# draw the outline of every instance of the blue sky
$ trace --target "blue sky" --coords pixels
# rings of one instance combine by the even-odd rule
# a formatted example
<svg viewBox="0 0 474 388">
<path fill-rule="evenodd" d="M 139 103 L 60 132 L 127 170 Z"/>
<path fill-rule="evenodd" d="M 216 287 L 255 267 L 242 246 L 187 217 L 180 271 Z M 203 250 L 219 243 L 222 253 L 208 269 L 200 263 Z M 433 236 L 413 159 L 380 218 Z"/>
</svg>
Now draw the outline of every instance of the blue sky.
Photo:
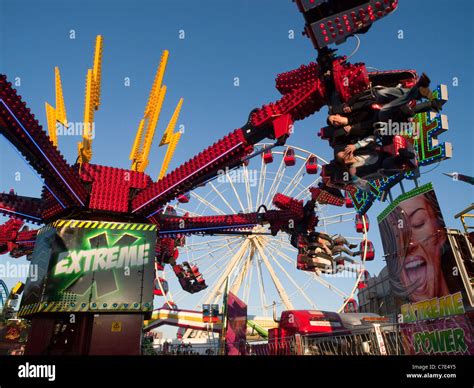
<svg viewBox="0 0 474 388">
<path fill-rule="evenodd" d="M 233 1 L 229 0 L 175 1 L 50 1 L 0 0 L 0 71 L 13 80 L 19 76 L 22 85 L 16 88 L 41 122 L 45 123 L 44 102 L 54 103 L 54 66 L 60 66 L 69 121 L 82 121 L 85 74 L 92 61 L 94 38 L 98 33 L 104 36 L 102 104 L 96 115 L 96 134 L 93 163 L 129 168 L 128 155 L 162 51 L 168 48 L 170 55 L 165 81 L 168 93 L 157 133 L 159 137 L 179 98 L 185 97 L 179 124 L 186 126 L 172 168 L 246 122 L 249 110 L 280 98 L 274 86 L 275 75 L 315 60 L 316 54 L 309 40 L 301 35 L 304 22 L 294 3 L 288 0 Z M 423 168 L 421 183 L 433 182 L 448 226 L 457 228 L 461 225 L 452 217 L 471 202 L 474 194 L 471 186 L 450 180 L 440 173 L 456 171 L 474 176 L 472 151 L 473 59 L 472 2 L 468 0 L 451 1 L 401 0 L 398 11 L 373 26 L 369 33 L 361 36 L 361 47 L 351 60 L 379 69 L 414 69 L 427 72 L 434 84 L 447 83 L 450 97 L 444 113 L 448 115 L 450 128 L 439 140 L 452 142 L 454 157 L 434 169 Z M 0 142 L 0 190 L 15 189 L 20 195 L 40 195 L 40 183 L 3 138 Z M 297 124 L 289 143 L 301 147 L 329 159 L 332 150 L 315 135 L 325 123 L 325 111 Z M 369 271 L 376 274 L 383 266 L 381 245 L 374 219 L 387 204 L 377 204 L 368 212 L 373 222 L 369 236 L 374 242 L 378 255 L 376 261 L 369 264 Z M 59 137 L 60 150 L 71 164 L 75 161 L 77 137 Z M 156 178 L 164 152 L 155 145 L 147 173 Z M 337 308 L 339 300 L 333 302 L 330 294 L 322 292 L 316 299 L 325 299 L 324 308 Z M 339 51 L 348 54 L 355 48 L 355 39 L 350 39 Z M 341 225 L 338 231 L 354 235 L 352 225 Z M 131 79 L 130 87 L 123 86 L 125 76 Z M 289 30 L 295 31 L 295 39 L 288 39 Z M 240 87 L 234 87 L 234 77 L 239 77 Z M 179 30 L 184 30 L 185 39 L 179 39 Z M 14 180 L 16 172 L 21 173 L 21 181 Z M 75 39 L 70 39 L 71 30 L 75 31 Z M 7 279 L 10 286 L 16 279 Z"/>
</svg>

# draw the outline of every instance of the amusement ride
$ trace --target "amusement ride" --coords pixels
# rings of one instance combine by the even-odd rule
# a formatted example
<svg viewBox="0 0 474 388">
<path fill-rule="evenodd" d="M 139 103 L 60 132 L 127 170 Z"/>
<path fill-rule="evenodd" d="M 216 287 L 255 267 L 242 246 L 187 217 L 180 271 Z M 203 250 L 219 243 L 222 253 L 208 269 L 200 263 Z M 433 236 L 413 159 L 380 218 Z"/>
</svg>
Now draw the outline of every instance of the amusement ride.
<svg viewBox="0 0 474 388">
<path fill-rule="evenodd" d="M 250 112 L 243 124 L 173 170 L 167 171 L 182 134 L 176 128 L 184 100 L 179 100 L 158 146 L 168 147 L 158 176 L 155 180 L 145 172 L 167 90 L 163 80 L 169 53 L 164 50 L 130 154 L 131 165 L 128 170 L 93 163 L 93 138 L 94 118 L 101 105 L 101 86 L 103 38 L 97 35 L 92 68 L 87 71 L 82 141 L 78 145 L 77 159 L 71 164 L 60 154 L 57 127 L 68 127 L 68 122 L 59 68 L 55 68 L 55 106 L 46 103 L 47 130 L 46 132 L 4 74 L 0 76 L 0 132 L 17 150 L 43 180 L 42 196 L 38 198 L 27 197 L 13 191 L 0 194 L 0 212 L 10 218 L 0 228 L 0 253 L 16 257 L 32 257 L 43 228 L 125 228 L 124 224 L 142 225 L 136 228 L 155 232 L 153 284 L 141 285 L 143 290 L 152 291 L 165 309 L 176 310 L 189 294 L 200 293 L 200 304 L 219 304 L 227 289 L 238 295 L 258 314 L 270 315 L 273 302 L 267 299 L 268 286 L 275 288 L 282 309 L 294 310 L 293 299 L 304 300 L 309 309 L 318 309 L 318 286 L 328 289 L 340 300 L 339 312 L 356 310 L 355 293 L 364 286 L 368 276 L 364 263 L 374 259 L 373 244 L 368 240 L 369 220 L 366 213 L 375 200 L 385 200 L 391 187 L 405 179 L 416 180 L 420 167 L 434 162 L 423 154 L 425 144 L 408 137 L 376 138 L 377 151 L 383 158 L 402 161 L 389 170 L 385 165 L 366 178 L 368 188 L 358 184 L 356 178 L 343 180 L 333 161 L 326 160 L 312 151 L 293 146 L 289 140 L 297 122 L 327 107 L 335 114 L 352 102 L 354 98 L 384 88 L 426 88 L 414 70 L 369 71 L 364 63 L 351 63 L 328 46 L 344 43 L 349 37 L 367 32 L 373 23 L 396 11 L 397 0 L 358 0 L 344 1 L 296 0 L 306 22 L 305 31 L 318 53 L 316 61 L 276 76 L 276 87 L 283 97 Z M 94 315 L 91 305 L 82 309 L 64 299 L 59 310 L 47 303 L 20 308 L 20 316 L 33 320 L 33 333 L 40 329 L 35 320 L 54 320 L 54 311 L 78 312 Z M 343 291 L 331 275 L 344 271 L 355 272 L 354 283 Z M 406 120 L 433 120 L 426 111 L 416 114 L 414 97 Z M 337 237 L 340 223 L 355 222 L 354 236 Z M 135 309 L 141 320 L 150 317 L 152 307 L 148 304 Z M 427 100 L 446 101 L 444 88 L 439 86 Z M 293 270 L 305 271 L 308 282 L 297 282 L 292 275 Z M 176 275 L 182 290 L 170 290 L 167 280 Z M 320 138 L 331 141 L 334 128 L 321 129 Z M 441 113 L 434 111 L 436 125 L 443 125 Z M 118 310 L 109 306 L 101 312 L 119 314 Z M 383 104 L 374 103 L 370 109 L 383 111 Z M 449 157 L 450 150 L 446 144 L 444 157 Z M 342 247 L 337 254 L 331 254 L 337 246 Z M 24 223 L 38 225 L 41 229 L 36 229 Z M 439 131 L 427 140 L 435 140 Z"/>
</svg>

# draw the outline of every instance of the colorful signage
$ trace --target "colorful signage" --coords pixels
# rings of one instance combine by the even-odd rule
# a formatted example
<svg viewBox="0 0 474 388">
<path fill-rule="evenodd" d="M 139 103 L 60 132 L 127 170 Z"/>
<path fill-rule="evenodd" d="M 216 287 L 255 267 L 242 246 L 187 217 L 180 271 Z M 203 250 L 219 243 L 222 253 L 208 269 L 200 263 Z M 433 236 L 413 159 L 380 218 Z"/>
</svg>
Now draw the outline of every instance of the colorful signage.
<svg viewBox="0 0 474 388">
<path fill-rule="evenodd" d="M 156 226 L 147 224 L 137 224 L 114 222 L 71 220 L 60 220 L 39 230 L 31 264 L 35 269 L 28 278 L 19 312 L 20 317 L 44 312 L 122 311 L 151 311 L 153 306 L 154 254 L 156 238 Z"/>
<path fill-rule="evenodd" d="M 448 238 L 443 217 L 432 184 L 428 184 L 404 194 L 397 198 L 378 216 L 378 220 L 387 266 L 390 285 L 401 324 L 404 352 L 413 355 L 453 355 L 474 354 L 474 341 L 472 323 L 472 318 L 466 310 L 466 302 L 464 285 Z"/>
<path fill-rule="evenodd" d="M 441 318 L 434 320 L 415 322 L 401 325 L 401 330 L 405 354 L 414 355 L 474 355 L 474 340 L 473 336 L 474 330 L 472 323 L 467 315 L 458 315 L 445 318 Z"/>
<path fill-rule="evenodd" d="M 401 315 L 402 313 L 404 323 L 413 322 L 421 320 L 441 318 L 452 315 L 464 314 L 465 312 L 463 301 L 462 293 L 458 291 L 458 293 L 441 297 L 410 304 L 401 305 Z"/>
<path fill-rule="evenodd" d="M 384 250 L 391 290 L 394 297 L 397 309 L 404 305 L 402 313 L 407 321 L 411 321 L 461 313 L 465 290 L 463 281 L 449 241 L 443 217 L 435 193 L 431 184 L 427 184 L 402 195 L 395 200 L 378 216 L 378 220 L 382 243 Z"/>
<path fill-rule="evenodd" d="M 227 315 L 226 338 L 226 355 L 244 355 L 246 351 L 246 340 L 247 318 L 247 305 L 235 295 L 229 291 L 227 298 Z"/>
</svg>

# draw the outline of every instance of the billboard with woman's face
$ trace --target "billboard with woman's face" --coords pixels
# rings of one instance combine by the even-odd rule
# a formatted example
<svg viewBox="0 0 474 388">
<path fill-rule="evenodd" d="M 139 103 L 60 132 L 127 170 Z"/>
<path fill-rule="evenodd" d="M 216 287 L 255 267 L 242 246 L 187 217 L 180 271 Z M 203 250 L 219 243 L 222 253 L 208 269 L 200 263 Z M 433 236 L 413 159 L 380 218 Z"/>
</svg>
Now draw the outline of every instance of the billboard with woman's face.
<svg viewBox="0 0 474 388">
<path fill-rule="evenodd" d="M 415 303 L 436 298 L 440 298 L 458 292 L 462 290 L 462 282 L 457 272 L 456 263 L 447 236 L 444 220 L 434 191 L 430 183 L 403 195 L 396 200 L 378 217 L 379 225 L 392 291 L 399 306 L 409 303 Z"/>
</svg>

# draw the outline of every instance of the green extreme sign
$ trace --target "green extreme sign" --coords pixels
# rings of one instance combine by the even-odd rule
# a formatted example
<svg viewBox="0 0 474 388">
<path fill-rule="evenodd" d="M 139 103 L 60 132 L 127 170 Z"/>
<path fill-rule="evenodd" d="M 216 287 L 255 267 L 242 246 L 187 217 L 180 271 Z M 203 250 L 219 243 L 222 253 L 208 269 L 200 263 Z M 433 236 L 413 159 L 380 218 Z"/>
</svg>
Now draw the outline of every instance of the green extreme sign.
<svg viewBox="0 0 474 388">
<path fill-rule="evenodd" d="M 39 230 L 31 262 L 31 266 L 36 266 L 35 271 L 29 271 L 36 276 L 28 276 L 19 312 L 20 317 L 41 313 L 58 312 L 114 311 L 129 312 L 151 311 L 153 306 L 154 255 L 156 239 L 156 226 L 147 224 L 73 220 L 59 220 Z"/>
<path fill-rule="evenodd" d="M 403 318 L 403 322 L 401 325 L 404 346 L 407 354 L 420 355 L 457 355 L 474 354 L 474 343 L 472 322 L 466 314 L 463 303 L 462 293 L 460 292 L 454 294 L 410 304 L 401 305 L 401 311 Z"/>
</svg>

